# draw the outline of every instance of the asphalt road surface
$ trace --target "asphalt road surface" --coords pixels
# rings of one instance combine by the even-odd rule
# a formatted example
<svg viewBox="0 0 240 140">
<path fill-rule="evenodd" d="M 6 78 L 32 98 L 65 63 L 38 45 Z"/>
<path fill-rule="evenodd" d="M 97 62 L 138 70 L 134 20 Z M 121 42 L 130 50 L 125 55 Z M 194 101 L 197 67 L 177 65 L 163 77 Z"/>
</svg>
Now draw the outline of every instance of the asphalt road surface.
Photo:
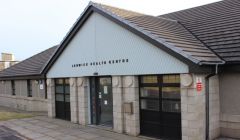
<svg viewBox="0 0 240 140">
<path fill-rule="evenodd" d="M 0 140 L 23 140 L 25 139 L 21 138 L 21 136 L 15 131 L 8 128 L 4 126 L 0 126 Z"/>
</svg>

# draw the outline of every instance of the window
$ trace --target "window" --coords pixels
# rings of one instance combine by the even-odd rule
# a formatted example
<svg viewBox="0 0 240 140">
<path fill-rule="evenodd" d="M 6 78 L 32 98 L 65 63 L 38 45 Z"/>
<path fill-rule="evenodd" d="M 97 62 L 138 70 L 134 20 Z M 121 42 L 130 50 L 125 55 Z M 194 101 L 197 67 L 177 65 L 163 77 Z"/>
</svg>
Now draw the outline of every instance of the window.
<svg viewBox="0 0 240 140">
<path fill-rule="evenodd" d="M 12 79 L 11 84 L 12 95 L 16 95 L 15 90 L 15 81 L 13 80 Z"/>
<path fill-rule="evenodd" d="M 163 83 L 180 83 L 180 75 L 164 75 L 163 78 Z"/>
<path fill-rule="evenodd" d="M 56 97 L 56 101 L 63 101 L 70 102 L 70 90 L 69 79 L 55 79 L 55 87 Z"/>
<path fill-rule="evenodd" d="M 31 80 L 27 80 L 27 88 L 28 92 L 27 90 L 28 94 L 28 97 L 32 97 L 32 84 Z"/>
<path fill-rule="evenodd" d="M 162 87 L 162 98 L 167 99 L 179 99 L 180 97 L 180 87 Z"/>
<path fill-rule="evenodd" d="M 157 87 L 144 87 L 142 88 L 141 89 L 141 97 L 155 98 L 159 98 L 159 88 Z"/>
<path fill-rule="evenodd" d="M 157 76 L 142 76 L 141 79 L 141 83 L 146 83 L 144 84 L 151 83 L 157 83 L 158 81 Z"/>
<path fill-rule="evenodd" d="M 171 74 L 167 75 L 155 75 L 139 76 L 139 85 L 140 89 L 139 90 L 140 120 L 140 130 L 141 134 L 146 135 L 150 135 L 158 137 L 167 137 L 172 138 L 176 137 L 181 138 L 181 101 L 180 74 Z"/>
<path fill-rule="evenodd" d="M 149 76 L 141 76 L 140 79 L 140 96 L 141 102 L 140 100 L 141 109 L 146 110 L 156 111 L 169 112 L 180 112 L 181 110 L 180 97 L 180 75 L 153 75 Z"/>
<path fill-rule="evenodd" d="M 55 79 L 55 95 L 56 111 L 56 117 L 59 118 L 67 120 L 70 120 L 71 116 L 70 99 L 70 90 L 69 79 L 67 78 L 63 78 L 65 79 Z"/>
<path fill-rule="evenodd" d="M 44 85 L 45 93 L 45 99 L 48 99 L 47 90 L 47 83 L 46 85 L 47 81 L 48 80 L 42 80 L 40 81 L 44 81 Z"/>
</svg>

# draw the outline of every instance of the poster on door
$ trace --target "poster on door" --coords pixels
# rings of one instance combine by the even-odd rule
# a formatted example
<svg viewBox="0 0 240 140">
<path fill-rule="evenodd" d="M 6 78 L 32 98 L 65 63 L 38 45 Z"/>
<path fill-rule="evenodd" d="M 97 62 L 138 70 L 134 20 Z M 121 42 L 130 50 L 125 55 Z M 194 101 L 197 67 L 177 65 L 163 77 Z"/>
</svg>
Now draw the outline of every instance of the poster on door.
<svg viewBox="0 0 240 140">
<path fill-rule="evenodd" d="M 106 86 L 104 86 L 104 94 L 108 94 L 108 87 Z"/>
</svg>

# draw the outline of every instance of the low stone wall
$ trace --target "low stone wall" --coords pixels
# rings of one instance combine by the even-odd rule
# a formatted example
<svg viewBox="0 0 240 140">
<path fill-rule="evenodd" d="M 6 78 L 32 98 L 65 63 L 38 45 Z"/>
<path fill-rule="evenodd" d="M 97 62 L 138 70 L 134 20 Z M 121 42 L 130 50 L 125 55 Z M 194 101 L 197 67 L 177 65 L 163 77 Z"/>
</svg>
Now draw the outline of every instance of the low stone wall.
<svg viewBox="0 0 240 140">
<path fill-rule="evenodd" d="M 46 99 L 42 99 L 31 97 L 11 96 L 13 95 L 0 94 L 0 106 L 10 107 L 13 108 L 21 110 L 30 111 L 43 111 L 43 112 L 47 111 L 47 101 Z"/>
</svg>

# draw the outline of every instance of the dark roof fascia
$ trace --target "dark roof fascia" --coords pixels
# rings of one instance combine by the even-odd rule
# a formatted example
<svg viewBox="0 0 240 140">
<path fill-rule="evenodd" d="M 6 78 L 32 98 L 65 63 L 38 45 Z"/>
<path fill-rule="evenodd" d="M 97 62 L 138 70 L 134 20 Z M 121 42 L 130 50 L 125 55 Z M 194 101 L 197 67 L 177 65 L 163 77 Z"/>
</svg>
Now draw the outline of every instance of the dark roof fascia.
<svg viewBox="0 0 240 140">
<path fill-rule="evenodd" d="M 43 75 L 24 75 L 26 76 L 22 75 L 24 76 L 16 76 L 4 77 L 0 77 L 0 81 L 11 80 L 29 80 L 39 79 L 43 79 L 47 78 Z"/>
<path fill-rule="evenodd" d="M 0 61 L 1 62 L 21 62 L 19 61 L 18 61 L 13 60 L 15 61 L 10 60 L 12 61 L 7 61 L 3 60 L 5 61 L 1 60 Z"/>
<path fill-rule="evenodd" d="M 47 73 L 58 58 L 62 53 L 67 46 L 77 33 L 81 27 L 85 22 L 87 19 L 93 12 L 91 9 L 92 8 L 88 8 L 78 20 L 75 24 L 76 25 L 72 25 L 74 26 L 67 35 L 64 39 L 60 44 L 58 48 L 54 54 L 45 67 L 42 71 L 41 73 L 43 74 L 47 74 Z"/>
<path fill-rule="evenodd" d="M 50 60 L 44 69 L 42 73 L 47 73 L 58 58 L 62 53 L 67 46 L 74 37 L 76 33 L 77 33 L 88 18 L 93 12 L 95 12 L 101 15 L 117 24 L 135 34 L 139 36 L 143 39 L 156 46 L 162 50 L 166 52 L 172 56 L 178 59 L 189 66 L 189 70 L 192 72 L 198 72 L 204 67 L 199 67 L 199 65 L 195 63 L 181 55 L 170 49 L 163 44 L 141 32 L 136 29 L 117 19 L 105 12 L 97 8 L 92 5 L 91 4 L 79 19 L 74 26 L 67 35 L 60 45 L 57 51 L 56 52 Z M 198 69 L 194 69 L 197 67 L 198 67 Z M 211 69 L 211 66 L 208 67 Z M 202 71 L 205 71 L 205 67 L 204 70 Z"/>
<path fill-rule="evenodd" d="M 221 73 L 239 73 L 240 71 L 240 64 L 226 64 L 220 67 L 221 69 Z"/>
<path fill-rule="evenodd" d="M 216 65 L 193 65 L 189 66 L 189 73 L 204 74 L 208 73 L 212 73 L 215 69 Z"/>
<path fill-rule="evenodd" d="M 240 65 L 240 62 L 238 61 L 228 61 L 224 64 L 229 65 Z"/>
</svg>

